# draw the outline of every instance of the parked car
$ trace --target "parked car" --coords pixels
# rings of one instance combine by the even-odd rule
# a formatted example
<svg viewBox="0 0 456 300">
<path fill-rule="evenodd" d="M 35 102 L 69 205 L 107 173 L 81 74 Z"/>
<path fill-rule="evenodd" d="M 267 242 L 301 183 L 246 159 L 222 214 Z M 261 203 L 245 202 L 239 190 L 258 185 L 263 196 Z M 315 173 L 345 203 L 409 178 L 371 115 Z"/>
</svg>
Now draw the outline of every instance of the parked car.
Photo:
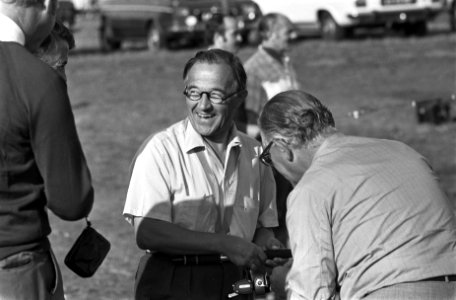
<svg viewBox="0 0 456 300">
<path fill-rule="evenodd" d="M 449 15 L 449 21 L 450 29 L 452 32 L 456 32 L 456 0 L 446 0 L 445 3 L 445 8 Z"/>
<path fill-rule="evenodd" d="M 66 26 L 71 30 L 73 27 L 75 23 L 76 19 L 77 11 L 74 4 L 72 0 L 58 0 L 57 5 L 57 19 L 59 20 Z"/>
<path fill-rule="evenodd" d="M 227 13 L 238 17 L 241 33 L 244 37 L 248 36 L 261 12 L 256 3 L 250 0 L 230 0 L 226 1 L 216 0 L 107 0 L 99 2 L 100 24 L 99 33 L 101 48 L 106 51 L 119 49 L 125 40 L 142 40 L 146 42 L 149 49 L 158 49 L 173 46 L 192 43 L 201 43 L 205 40 L 206 22 L 215 14 Z M 228 4 L 227 8 L 224 4 Z"/>
<path fill-rule="evenodd" d="M 336 40 L 349 36 L 357 28 L 381 27 L 404 30 L 408 34 L 412 34 L 423 35 L 427 33 L 427 22 L 433 18 L 443 10 L 444 0 L 279 0 L 259 0 L 257 1 L 263 13 L 275 12 L 279 12 L 287 15 L 296 26 L 301 35 L 315 33 L 320 34 L 323 38 Z"/>
</svg>

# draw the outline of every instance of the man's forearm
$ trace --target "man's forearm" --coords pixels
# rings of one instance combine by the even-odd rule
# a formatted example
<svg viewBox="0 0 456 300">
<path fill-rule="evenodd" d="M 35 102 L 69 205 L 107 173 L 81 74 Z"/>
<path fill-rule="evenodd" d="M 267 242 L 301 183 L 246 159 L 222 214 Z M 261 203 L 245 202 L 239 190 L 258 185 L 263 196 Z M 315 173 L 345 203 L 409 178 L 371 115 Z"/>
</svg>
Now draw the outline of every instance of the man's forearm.
<svg viewBox="0 0 456 300">
<path fill-rule="evenodd" d="M 189 230 L 168 222 L 150 218 L 141 218 L 135 217 L 134 222 L 137 246 L 143 249 L 147 249 L 160 252 L 179 255 L 204 254 L 209 254 L 213 253 L 226 255 L 235 264 L 239 266 L 244 266 L 248 264 L 255 264 L 259 265 L 267 259 L 260 247 L 251 242 L 235 236 L 215 233 L 200 232 Z"/>
<path fill-rule="evenodd" d="M 221 253 L 223 240 L 221 235 L 217 234 L 192 231 L 171 223 L 155 219 L 147 218 L 135 218 L 134 221 L 137 245 L 142 249 L 145 249 L 172 254 L 196 254 L 217 253 Z"/>
</svg>

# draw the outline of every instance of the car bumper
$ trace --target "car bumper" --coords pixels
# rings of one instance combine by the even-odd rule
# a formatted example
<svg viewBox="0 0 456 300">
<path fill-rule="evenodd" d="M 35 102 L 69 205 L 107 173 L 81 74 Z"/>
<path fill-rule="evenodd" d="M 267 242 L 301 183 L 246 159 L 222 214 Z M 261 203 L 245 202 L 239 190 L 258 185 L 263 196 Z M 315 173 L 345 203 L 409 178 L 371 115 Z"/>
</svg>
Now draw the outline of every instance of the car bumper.
<svg viewBox="0 0 456 300">
<path fill-rule="evenodd" d="M 441 11 L 437 10 L 411 10 L 407 11 L 380 12 L 367 13 L 356 15 L 349 15 L 348 17 L 353 25 L 362 26 L 383 26 L 386 24 L 400 23 L 413 22 L 424 21 L 433 18 Z"/>
</svg>

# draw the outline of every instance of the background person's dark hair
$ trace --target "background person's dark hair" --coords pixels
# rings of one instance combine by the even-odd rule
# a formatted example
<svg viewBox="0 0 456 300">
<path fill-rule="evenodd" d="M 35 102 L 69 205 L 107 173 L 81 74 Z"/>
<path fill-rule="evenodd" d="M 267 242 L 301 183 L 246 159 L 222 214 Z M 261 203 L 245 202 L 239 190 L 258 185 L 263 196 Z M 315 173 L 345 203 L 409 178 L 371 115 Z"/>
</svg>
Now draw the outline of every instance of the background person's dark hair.
<svg viewBox="0 0 456 300">
<path fill-rule="evenodd" d="M 293 90 L 280 93 L 275 96 L 269 101 L 265 105 L 259 119 L 260 128 L 267 136 L 272 137 L 276 135 L 280 135 L 287 139 L 292 145 L 298 145 L 309 142 L 319 135 L 326 133 L 330 129 L 334 129 L 335 123 L 331 112 L 318 99 L 311 95 L 302 91 L 297 90 Z"/>
<path fill-rule="evenodd" d="M 211 49 L 197 52 L 186 64 L 184 68 L 183 75 L 183 79 L 185 80 L 190 69 L 197 63 L 220 64 L 224 64 L 228 65 L 231 69 L 238 86 L 237 85 L 238 90 L 245 90 L 246 88 L 247 75 L 246 74 L 242 63 L 238 57 L 230 52 L 219 49 Z"/>
</svg>

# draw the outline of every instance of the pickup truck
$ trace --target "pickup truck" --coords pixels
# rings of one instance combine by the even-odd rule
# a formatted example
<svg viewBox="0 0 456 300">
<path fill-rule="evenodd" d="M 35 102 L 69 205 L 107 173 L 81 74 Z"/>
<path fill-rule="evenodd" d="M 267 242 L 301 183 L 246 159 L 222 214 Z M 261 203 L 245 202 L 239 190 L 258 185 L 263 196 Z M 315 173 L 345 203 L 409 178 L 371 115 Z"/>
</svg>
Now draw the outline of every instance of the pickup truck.
<svg viewBox="0 0 456 300">
<path fill-rule="evenodd" d="M 412 34 L 423 35 L 427 34 L 427 22 L 440 13 L 444 8 L 444 4 L 445 0 L 279 0 L 259 0 L 257 1 L 263 14 L 271 12 L 278 12 L 288 16 L 295 25 L 300 35 L 320 35 L 326 39 L 338 40 L 346 37 L 352 34 L 355 29 L 360 28 L 367 28 L 378 27 L 389 28 L 397 30 L 402 30 L 408 35 Z"/>
<path fill-rule="evenodd" d="M 119 49 L 124 41 L 128 40 L 145 41 L 149 49 L 154 50 L 192 43 L 200 43 L 205 40 L 206 24 L 215 14 L 229 14 L 235 16 L 238 20 L 242 36 L 247 38 L 261 14 L 257 4 L 250 0 L 120 0 L 105 0 L 99 2 L 100 24 L 99 37 L 102 50 L 107 51 Z"/>
</svg>

